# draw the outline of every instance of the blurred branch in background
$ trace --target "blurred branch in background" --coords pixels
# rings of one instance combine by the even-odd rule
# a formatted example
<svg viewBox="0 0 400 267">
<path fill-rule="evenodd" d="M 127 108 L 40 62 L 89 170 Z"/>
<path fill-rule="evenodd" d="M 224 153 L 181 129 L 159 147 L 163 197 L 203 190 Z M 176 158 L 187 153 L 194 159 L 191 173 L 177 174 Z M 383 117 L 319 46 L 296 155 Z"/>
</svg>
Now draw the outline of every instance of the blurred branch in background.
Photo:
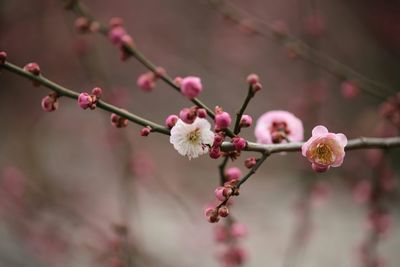
<svg viewBox="0 0 400 267">
<path fill-rule="evenodd" d="M 314 64 L 333 75 L 340 80 L 355 80 L 359 86 L 365 93 L 383 100 L 396 93 L 396 91 L 381 83 L 373 80 L 361 74 L 350 67 L 323 53 L 315 49 L 289 32 L 285 23 L 281 21 L 269 24 L 242 9 L 228 0 L 208 0 L 211 6 L 215 8 L 219 12 L 226 18 L 239 25 L 248 29 L 249 31 L 271 40 L 275 40 L 299 57 L 306 61 Z"/>
</svg>

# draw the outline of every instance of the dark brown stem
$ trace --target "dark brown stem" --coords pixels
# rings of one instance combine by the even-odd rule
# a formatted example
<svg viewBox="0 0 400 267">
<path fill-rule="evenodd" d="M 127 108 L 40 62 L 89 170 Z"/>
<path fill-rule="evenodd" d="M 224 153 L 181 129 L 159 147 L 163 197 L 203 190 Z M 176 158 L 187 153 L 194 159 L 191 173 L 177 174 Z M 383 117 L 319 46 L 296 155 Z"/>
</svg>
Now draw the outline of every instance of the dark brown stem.
<svg viewBox="0 0 400 267">
<path fill-rule="evenodd" d="M 237 113 L 236 120 L 234 128 L 234 133 L 235 135 L 239 134 L 241 129 L 240 124 L 240 122 L 244 112 L 248 105 L 250 101 L 254 96 L 255 95 L 252 89 L 252 85 L 249 85 L 248 92 L 246 97 L 240 109 Z"/>
</svg>

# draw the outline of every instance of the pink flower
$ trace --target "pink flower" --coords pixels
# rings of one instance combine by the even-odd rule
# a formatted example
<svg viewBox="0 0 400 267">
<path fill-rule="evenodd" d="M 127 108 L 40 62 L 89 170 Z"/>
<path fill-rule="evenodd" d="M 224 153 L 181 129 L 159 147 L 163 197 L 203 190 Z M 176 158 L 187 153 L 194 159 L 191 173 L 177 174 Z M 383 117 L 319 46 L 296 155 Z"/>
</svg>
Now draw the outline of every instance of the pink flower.
<svg viewBox="0 0 400 267">
<path fill-rule="evenodd" d="M 180 83 L 180 89 L 182 94 L 190 99 L 192 99 L 198 96 L 202 90 L 203 89 L 202 86 L 200 78 L 192 76 L 188 76 L 188 77 L 183 78 Z"/>
<path fill-rule="evenodd" d="M 327 171 L 331 167 L 337 167 L 341 165 L 343 161 L 345 154 L 344 148 L 347 144 L 347 139 L 345 135 L 341 133 L 336 134 L 334 133 L 330 133 L 326 127 L 320 125 L 315 127 L 312 131 L 312 136 L 302 147 L 302 155 L 308 158 L 308 159 L 312 164 L 312 168 L 317 172 L 323 172 Z"/>
<path fill-rule="evenodd" d="M 255 130 L 255 134 L 258 143 L 268 144 L 275 143 L 280 143 L 284 141 L 302 141 L 304 137 L 304 132 L 303 125 L 300 119 L 296 118 L 292 113 L 285 111 L 278 110 L 276 111 L 270 111 L 263 114 L 257 121 Z"/>
</svg>

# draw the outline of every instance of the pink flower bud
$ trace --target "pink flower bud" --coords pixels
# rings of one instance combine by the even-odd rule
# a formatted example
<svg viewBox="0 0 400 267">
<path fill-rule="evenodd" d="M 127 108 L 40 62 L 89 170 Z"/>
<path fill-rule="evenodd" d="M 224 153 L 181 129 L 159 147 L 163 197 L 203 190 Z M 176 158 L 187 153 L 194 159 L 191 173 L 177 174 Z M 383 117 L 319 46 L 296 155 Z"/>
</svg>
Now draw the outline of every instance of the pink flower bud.
<svg viewBox="0 0 400 267">
<path fill-rule="evenodd" d="M 207 114 L 207 112 L 204 108 L 201 108 L 197 109 L 197 116 L 200 118 L 206 118 Z"/>
<path fill-rule="evenodd" d="M 242 174 L 241 170 L 239 168 L 235 167 L 230 167 L 232 168 L 228 168 L 225 172 L 225 176 L 227 180 L 227 181 L 238 180 L 241 178 Z"/>
<path fill-rule="evenodd" d="M 188 124 L 192 124 L 196 118 L 197 115 L 196 114 L 195 110 L 191 108 L 184 108 L 180 111 L 179 116 L 179 118 L 184 122 Z"/>
<path fill-rule="evenodd" d="M 108 37 L 112 43 L 116 45 L 120 45 L 121 43 L 122 37 L 126 34 L 126 30 L 122 27 L 120 26 L 118 26 L 111 29 L 108 34 Z"/>
<path fill-rule="evenodd" d="M 217 187 L 214 192 L 215 196 L 218 200 L 223 201 L 227 198 L 226 197 L 224 194 L 224 189 L 226 188 L 222 187 Z"/>
<path fill-rule="evenodd" d="M 204 214 L 207 219 L 210 223 L 215 223 L 219 221 L 218 212 L 214 209 L 216 208 L 208 207 L 204 210 Z"/>
<path fill-rule="evenodd" d="M 141 74 L 138 79 L 137 82 L 138 87 L 142 89 L 144 91 L 148 92 L 152 91 L 155 87 L 155 78 L 153 73 L 149 72 L 146 73 L 142 74 Z"/>
<path fill-rule="evenodd" d="M 221 151 L 219 147 L 214 147 L 214 146 L 210 148 L 209 152 L 209 156 L 214 159 L 218 159 L 221 155 Z"/>
<path fill-rule="evenodd" d="M 359 95 L 360 93 L 360 89 L 354 82 L 348 81 L 346 81 L 342 83 L 341 88 L 341 92 L 343 96 L 344 97 L 348 99 L 353 99 Z"/>
<path fill-rule="evenodd" d="M 223 195 L 226 197 L 228 197 L 232 195 L 233 193 L 233 192 L 232 188 L 228 187 L 225 187 L 223 191 Z"/>
<path fill-rule="evenodd" d="M 3 65 L 5 62 L 7 58 L 7 53 L 4 51 L 0 51 L 0 65 Z"/>
<path fill-rule="evenodd" d="M 170 128 L 174 127 L 179 118 L 177 117 L 179 116 L 173 115 L 169 115 L 165 121 L 166 126 L 169 128 Z"/>
<path fill-rule="evenodd" d="M 119 128 L 123 128 L 127 126 L 128 124 L 128 120 L 125 118 L 119 116 L 119 115 L 112 113 L 110 119 L 111 117 L 111 123 L 114 127 Z"/>
<path fill-rule="evenodd" d="M 218 211 L 218 215 L 222 217 L 227 217 L 229 214 L 229 209 L 225 206 L 221 206 L 223 207 L 220 207 Z"/>
<path fill-rule="evenodd" d="M 253 94 L 254 94 L 262 89 L 262 87 L 261 83 L 258 82 L 258 83 L 253 84 L 251 89 Z"/>
<path fill-rule="evenodd" d="M 245 160 L 245 164 L 246 168 L 250 169 L 254 167 L 256 165 L 257 161 L 255 157 L 250 157 Z"/>
<path fill-rule="evenodd" d="M 155 73 L 156 78 L 160 78 L 166 75 L 167 72 L 166 72 L 165 68 L 159 66 L 159 67 L 156 68 Z"/>
<path fill-rule="evenodd" d="M 94 109 L 96 106 L 96 101 L 95 97 L 92 96 L 87 93 L 80 93 L 79 97 L 78 98 L 78 102 L 79 106 L 83 109 L 88 109 L 86 108 Z"/>
<path fill-rule="evenodd" d="M 248 232 L 247 229 L 247 227 L 242 223 L 236 222 L 232 224 L 231 229 L 231 235 L 235 238 L 241 238 L 246 236 Z"/>
<path fill-rule="evenodd" d="M 260 80 L 258 75 L 256 74 L 252 74 L 248 75 L 247 79 L 247 83 L 251 84 L 252 85 L 257 84 L 255 83 L 259 83 Z"/>
<path fill-rule="evenodd" d="M 182 78 L 183 77 L 177 77 L 174 79 L 174 83 L 178 86 L 180 87 L 181 86 Z"/>
<path fill-rule="evenodd" d="M 98 87 L 96 87 L 92 89 L 92 93 L 95 97 L 96 96 L 97 99 L 101 99 L 100 98 L 102 94 L 102 89 Z"/>
<path fill-rule="evenodd" d="M 151 127 L 147 126 L 147 127 L 142 128 L 140 132 L 141 136 L 147 136 L 149 135 L 151 131 Z"/>
<path fill-rule="evenodd" d="M 226 112 L 220 112 L 215 115 L 215 123 L 217 128 L 220 129 L 224 129 L 229 127 L 231 123 L 231 116 Z"/>
<path fill-rule="evenodd" d="M 36 75 L 36 76 L 40 74 L 40 68 L 38 64 L 36 63 L 30 63 L 24 66 L 24 70 L 31 73 L 31 74 Z"/>
<path fill-rule="evenodd" d="M 246 146 L 247 145 L 247 141 L 244 138 L 240 137 L 234 137 L 232 140 L 232 142 L 235 148 L 235 150 L 239 151 L 243 150 Z"/>
<path fill-rule="evenodd" d="M 47 112 L 51 112 L 57 110 L 58 108 L 58 103 L 57 99 L 58 99 L 57 95 L 55 93 L 51 93 L 43 98 L 41 104 L 42 109 Z"/>
<path fill-rule="evenodd" d="M 90 29 L 90 21 L 85 17 L 80 17 L 75 20 L 75 26 L 76 30 L 80 33 L 85 33 L 89 31 Z"/>
<path fill-rule="evenodd" d="M 223 133 L 216 133 L 214 136 L 213 148 L 214 147 L 219 147 L 223 142 L 225 138 L 225 137 Z"/>
<path fill-rule="evenodd" d="M 249 127 L 251 126 L 253 121 L 251 116 L 247 115 L 243 115 L 241 118 L 240 123 L 240 127 L 245 128 Z"/>
<path fill-rule="evenodd" d="M 192 76 L 188 76 L 188 77 L 183 78 L 180 83 L 180 87 L 181 91 L 182 94 L 190 99 L 192 99 L 198 96 L 202 90 L 203 89 L 202 86 L 200 78 Z"/>
</svg>

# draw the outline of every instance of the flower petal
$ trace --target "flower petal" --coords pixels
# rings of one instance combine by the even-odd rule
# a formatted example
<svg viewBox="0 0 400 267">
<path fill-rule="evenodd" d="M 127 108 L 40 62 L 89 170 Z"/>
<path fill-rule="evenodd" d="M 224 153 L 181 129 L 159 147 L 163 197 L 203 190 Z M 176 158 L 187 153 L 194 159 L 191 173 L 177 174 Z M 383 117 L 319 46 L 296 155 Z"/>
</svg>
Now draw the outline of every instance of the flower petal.
<svg viewBox="0 0 400 267">
<path fill-rule="evenodd" d="M 347 144 L 347 137 L 343 134 L 342 133 L 338 133 L 337 135 L 336 133 L 336 138 L 337 138 L 341 146 L 345 147 Z"/>
<path fill-rule="evenodd" d="M 314 127 L 312 131 L 312 136 L 315 137 L 313 136 L 318 136 L 323 135 L 328 133 L 328 129 L 325 126 L 319 125 L 315 127 Z"/>
</svg>

